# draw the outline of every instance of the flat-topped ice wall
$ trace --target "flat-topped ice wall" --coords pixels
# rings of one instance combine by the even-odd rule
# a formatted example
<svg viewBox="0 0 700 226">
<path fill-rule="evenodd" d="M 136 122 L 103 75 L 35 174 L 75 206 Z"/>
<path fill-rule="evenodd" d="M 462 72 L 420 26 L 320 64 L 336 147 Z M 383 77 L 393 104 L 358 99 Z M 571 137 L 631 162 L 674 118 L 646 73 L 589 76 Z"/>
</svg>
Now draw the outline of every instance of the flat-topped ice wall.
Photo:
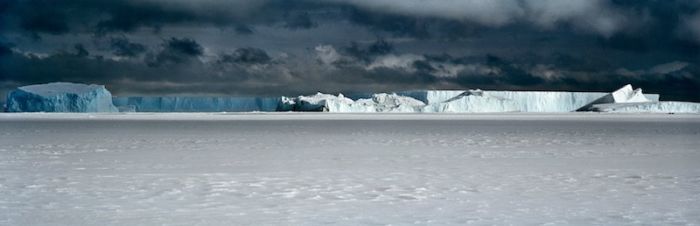
<svg viewBox="0 0 700 226">
<path fill-rule="evenodd" d="M 603 92 L 569 92 L 547 91 L 483 91 L 484 96 L 485 95 L 506 99 L 513 101 L 521 112 L 568 112 L 575 111 L 584 106 L 608 94 Z M 461 94 L 465 90 L 419 90 L 415 91 L 396 92 L 400 95 L 411 97 L 429 104 L 434 104 L 443 102 Z M 659 95 L 657 94 L 644 94 L 650 101 L 659 101 Z"/>
<path fill-rule="evenodd" d="M 281 97 L 188 97 L 183 97 L 180 96 L 176 97 L 114 97 L 113 100 L 114 105 L 121 109 L 130 109 L 137 112 L 251 112 L 255 111 L 272 112 L 278 110 L 278 106 L 281 101 Z"/>
</svg>

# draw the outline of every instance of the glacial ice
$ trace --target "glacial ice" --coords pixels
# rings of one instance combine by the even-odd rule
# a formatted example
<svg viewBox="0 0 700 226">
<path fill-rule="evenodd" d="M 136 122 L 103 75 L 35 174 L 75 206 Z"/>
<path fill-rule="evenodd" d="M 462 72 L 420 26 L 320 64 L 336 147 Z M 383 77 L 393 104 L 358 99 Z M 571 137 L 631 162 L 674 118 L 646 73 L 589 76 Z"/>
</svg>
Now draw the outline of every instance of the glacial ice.
<svg viewBox="0 0 700 226">
<path fill-rule="evenodd" d="M 643 94 L 641 88 L 633 89 L 631 85 L 628 84 L 617 90 L 603 96 L 590 102 L 586 105 L 578 109 L 580 111 L 587 111 L 591 110 L 591 107 L 598 104 L 604 104 L 627 103 L 641 103 L 646 102 L 659 101 L 659 95 L 654 94 L 648 95 Z"/>
<path fill-rule="evenodd" d="M 411 97 L 401 96 L 394 93 L 391 94 L 383 93 L 373 94 L 371 98 L 360 99 L 350 102 L 334 103 L 327 108 L 331 112 L 420 112 L 425 105 L 424 103 Z"/>
<path fill-rule="evenodd" d="M 484 95 L 510 100 L 514 102 L 520 112 L 569 112 L 577 110 L 594 101 L 609 94 L 601 92 L 568 92 L 546 91 L 483 91 Z M 411 97 L 429 104 L 433 104 L 442 103 L 465 92 L 462 90 L 420 90 L 416 91 L 412 91 L 398 92 L 397 94 Z M 658 101 L 659 97 L 657 94 L 646 94 L 645 97 L 649 99 Z M 498 101 L 493 104 L 499 105 Z"/>
<path fill-rule="evenodd" d="M 467 112 L 471 113 L 478 112 L 515 112 L 520 110 L 515 102 L 511 100 L 499 97 L 491 96 L 480 90 L 470 90 L 463 93 L 452 98 L 439 103 L 434 103 L 426 106 L 423 110 L 425 112 L 448 112 L 452 113 Z"/>
<path fill-rule="evenodd" d="M 139 112 L 236 112 L 269 111 L 277 111 L 282 98 L 276 97 L 200 97 L 196 96 L 186 97 L 173 97 L 167 96 L 165 97 L 114 97 L 113 102 L 118 108 L 128 112 L 132 111 Z"/>
<path fill-rule="evenodd" d="M 300 96 L 295 99 L 291 99 L 287 98 L 287 102 L 282 103 L 283 106 L 291 106 L 289 107 L 283 107 L 286 108 L 290 108 L 295 111 L 331 111 L 331 108 L 336 109 L 340 106 L 350 104 L 354 101 L 345 97 L 341 94 L 336 96 L 329 94 L 318 93 L 310 96 Z"/>
<path fill-rule="evenodd" d="M 595 92 L 512 91 L 452 90 L 428 90 L 406 91 L 394 93 L 362 94 L 354 94 L 349 97 L 342 94 L 335 95 L 320 93 L 308 96 L 286 97 L 208 97 L 204 96 L 184 97 L 180 96 L 150 97 L 113 97 L 103 86 L 66 83 L 53 83 L 20 87 L 9 94 L 6 109 L 11 112 L 30 112 L 34 111 L 59 112 L 236 112 L 310 111 L 345 112 L 449 112 L 456 113 L 483 112 L 561 112 L 584 111 L 615 112 L 657 112 L 700 113 L 700 104 L 685 102 L 667 102 L 659 101 L 659 94 L 643 94 L 641 89 L 634 89 L 629 84 L 611 93 Z"/>
<path fill-rule="evenodd" d="M 12 91 L 8 94 L 6 106 L 6 111 L 11 112 L 118 112 L 117 108 L 112 104 L 112 95 L 104 86 L 91 84 L 92 85 L 60 82 L 53 83 L 23 86 Z"/>
<path fill-rule="evenodd" d="M 400 96 L 396 94 L 388 94 L 384 93 L 374 94 L 370 98 L 366 98 L 354 100 L 346 97 L 342 94 L 335 95 L 318 93 L 317 94 L 308 96 L 301 96 L 294 98 L 282 97 L 282 102 L 280 105 L 285 109 L 290 109 L 296 111 L 316 111 L 339 112 L 420 112 L 420 109 L 426 104 L 410 97 Z"/>
<path fill-rule="evenodd" d="M 659 102 L 659 94 L 643 94 L 641 89 L 633 89 L 631 85 L 626 85 L 612 93 L 594 92 L 564 92 L 542 91 L 491 91 L 471 90 L 467 91 L 457 90 L 429 90 L 407 91 L 390 94 L 374 94 L 369 98 L 359 98 L 353 101 L 342 95 L 336 96 L 321 93 L 311 96 L 301 96 L 295 100 L 290 99 L 291 104 L 297 100 L 295 110 L 308 111 L 351 112 L 452 112 L 456 113 L 483 112 L 568 112 L 577 111 L 659 112 L 700 113 L 696 103 L 680 102 Z M 369 95 L 360 94 L 356 96 L 364 97 Z M 617 105 L 625 102 L 628 105 Z"/>
</svg>

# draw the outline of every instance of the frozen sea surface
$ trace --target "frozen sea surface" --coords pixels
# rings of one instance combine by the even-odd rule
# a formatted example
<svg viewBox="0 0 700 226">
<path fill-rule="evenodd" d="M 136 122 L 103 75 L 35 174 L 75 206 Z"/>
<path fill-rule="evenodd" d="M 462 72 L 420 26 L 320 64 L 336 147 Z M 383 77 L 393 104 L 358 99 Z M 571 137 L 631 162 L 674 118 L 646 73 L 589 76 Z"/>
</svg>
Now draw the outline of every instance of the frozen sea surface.
<svg viewBox="0 0 700 226">
<path fill-rule="evenodd" d="M 541 224 L 554 225 L 700 225 L 700 115 L 639 115 L 586 113 L 582 114 L 417 115 L 407 114 L 380 115 L 326 114 L 130 114 L 126 115 L 58 114 L 0 114 L 0 225 L 403 225 L 407 224 L 458 225 L 468 224 L 525 225 Z"/>
</svg>

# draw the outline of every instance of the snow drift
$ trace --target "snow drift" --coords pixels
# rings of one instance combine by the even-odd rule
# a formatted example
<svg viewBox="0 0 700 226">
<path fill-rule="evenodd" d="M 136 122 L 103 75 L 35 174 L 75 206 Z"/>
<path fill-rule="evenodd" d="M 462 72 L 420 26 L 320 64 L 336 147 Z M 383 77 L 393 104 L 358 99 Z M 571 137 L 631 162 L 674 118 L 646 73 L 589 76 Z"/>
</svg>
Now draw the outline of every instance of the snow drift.
<svg viewBox="0 0 700 226">
<path fill-rule="evenodd" d="M 6 109 L 9 112 L 118 112 L 117 108 L 113 105 L 111 93 L 102 85 L 90 85 L 71 83 L 58 82 L 54 83 L 24 86 L 18 88 L 10 92 L 7 98 Z"/>
</svg>

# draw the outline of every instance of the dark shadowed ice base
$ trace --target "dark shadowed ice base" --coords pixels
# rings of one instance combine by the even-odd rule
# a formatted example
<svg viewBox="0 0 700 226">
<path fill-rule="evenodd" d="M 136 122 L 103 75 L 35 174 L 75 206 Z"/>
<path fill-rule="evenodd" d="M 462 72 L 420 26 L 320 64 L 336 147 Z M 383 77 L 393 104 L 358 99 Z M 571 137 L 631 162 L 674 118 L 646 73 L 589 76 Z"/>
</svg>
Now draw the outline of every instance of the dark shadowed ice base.
<svg viewBox="0 0 700 226">
<path fill-rule="evenodd" d="M 633 224 L 666 225 L 700 224 L 700 116 L 694 115 L 509 114 L 499 115 L 427 115 L 241 114 L 90 115 L 86 114 L 2 114 L 0 120 L 0 225 L 309 225 L 332 224 L 348 225 L 423 224 L 445 225 L 482 224 L 622 225 Z"/>
</svg>

